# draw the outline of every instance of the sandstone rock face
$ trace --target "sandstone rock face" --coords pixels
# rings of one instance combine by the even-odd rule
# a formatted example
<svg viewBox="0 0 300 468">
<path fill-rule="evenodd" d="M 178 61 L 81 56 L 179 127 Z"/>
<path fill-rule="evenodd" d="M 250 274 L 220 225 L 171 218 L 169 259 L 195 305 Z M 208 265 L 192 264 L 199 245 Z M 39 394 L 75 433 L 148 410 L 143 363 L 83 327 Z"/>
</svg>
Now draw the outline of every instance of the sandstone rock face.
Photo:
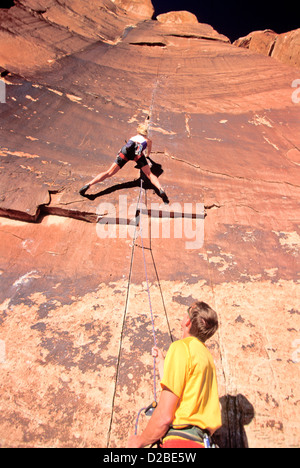
<svg viewBox="0 0 300 468">
<path fill-rule="evenodd" d="M 234 42 L 234 45 L 247 48 L 255 52 L 261 53 L 265 55 L 270 56 L 288 65 L 300 68 L 300 29 L 281 34 L 277 34 L 273 31 L 269 30 L 261 31 L 254 31 L 245 37 L 241 38 Z"/>
<path fill-rule="evenodd" d="M 1 16 L 1 90 L 5 86 L 7 102 L 1 102 L 0 149 L 0 350 L 1 390 L 0 443 L 4 447 L 123 447 L 134 428 L 138 411 L 152 402 L 155 393 L 152 356 L 153 334 L 146 278 L 147 273 L 157 344 L 166 351 L 172 340 L 180 337 L 180 320 L 193 300 L 205 300 L 218 311 L 220 326 L 218 332 L 207 344 L 216 362 L 224 427 L 216 434 L 221 447 L 295 447 L 299 445 L 299 258 L 300 244 L 299 221 L 299 103 L 295 69 L 263 55 L 231 45 L 228 39 L 208 25 L 164 23 L 151 20 L 142 21 L 113 2 L 67 2 L 23 0 Z M 121 146 L 136 130 L 137 123 L 147 120 L 153 142 L 152 164 L 172 203 L 167 207 L 147 183 L 140 191 L 140 174 L 130 162 L 113 178 L 90 190 L 86 198 L 77 194 L 80 187 L 111 164 Z M 139 421 L 139 430 L 148 422 L 144 414 Z M 9 55 L 2 45 L 2 37 L 10 48 Z M 23 44 L 23 57 L 16 48 Z M 205 205 L 205 220 L 200 208 Z"/>
<path fill-rule="evenodd" d="M 136 0 L 112 0 L 116 5 L 128 12 L 144 19 L 151 19 L 154 13 L 154 9 L 151 0 L 142 0 L 144 1 Z"/>
<path fill-rule="evenodd" d="M 279 35 L 276 41 L 272 55 L 275 58 L 286 64 L 294 66 L 300 69 L 300 27 L 299 29 L 282 34 Z"/>
<path fill-rule="evenodd" d="M 150 18 L 149 2 L 139 2 L 139 8 L 130 8 L 136 3 L 131 1 L 125 2 L 126 11 L 110 0 L 101 0 L 86 2 L 79 0 L 46 0 L 42 2 L 38 0 L 18 0 L 14 8 L 0 11 L 0 47 L 1 65 L 5 68 L 18 73 L 30 72 L 33 68 L 47 67 L 60 58 L 78 51 L 97 41 L 102 41 L 106 43 L 114 43 L 118 41 L 126 29 L 126 27 L 133 26 L 143 18 Z M 144 12 L 148 10 L 148 15 Z"/>
<path fill-rule="evenodd" d="M 162 23 L 173 23 L 177 24 L 188 23 L 198 23 L 198 19 L 197 19 L 196 15 L 193 14 L 187 11 L 172 11 L 174 12 L 170 12 L 163 14 L 161 14 L 157 16 L 157 21 L 161 22 Z"/>
<path fill-rule="evenodd" d="M 257 31 L 253 32 L 246 36 L 238 39 L 233 44 L 239 47 L 243 47 L 265 55 L 270 56 L 274 47 L 275 41 L 278 35 L 274 31 L 270 30 L 265 30 L 263 31 Z"/>
</svg>

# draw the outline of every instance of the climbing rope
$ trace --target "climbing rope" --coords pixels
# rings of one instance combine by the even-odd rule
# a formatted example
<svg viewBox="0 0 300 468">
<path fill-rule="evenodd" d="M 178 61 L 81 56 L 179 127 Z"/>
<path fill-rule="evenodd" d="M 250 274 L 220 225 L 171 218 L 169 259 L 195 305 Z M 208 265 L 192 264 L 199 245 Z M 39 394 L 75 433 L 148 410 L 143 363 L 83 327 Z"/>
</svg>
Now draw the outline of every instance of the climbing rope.
<svg viewBox="0 0 300 468">
<path fill-rule="evenodd" d="M 140 221 L 140 233 L 142 249 L 144 265 L 146 281 L 148 297 L 150 313 L 151 317 L 152 329 L 154 346 L 157 347 L 157 341 L 155 331 L 154 319 L 152 306 L 150 292 L 147 269 L 144 244 L 143 237 L 142 224 Z M 154 399 L 156 402 L 156 359 L 157 358 L 153 357 L 154 361 Z M 142 191 L 142 187 L 143 181 L 141 178 L 141 189 Z"/>
<path fill-rule="evenodd" d="M 151 318 L 153 339 L 154 346 L 157 346 L 157 340 L 155 330 L 154 318 L 152 305 L 150 291 L 146 259 L 142 225 L 141 218 L 141 212 L 140 205 L 143 187 L 143 181 L 141 177 L 141 182 L 139 194 L 136 209 L 136 213 L 139 213 L 140 219 L 140 230 L 139 230 L 141 241 L 141 246 L 143 254 L 143 258 L 145 273 L 148 297 Z M 133 239 L 129 275 L 127 289 L 127 294 L 123 319 L 119 351 L 117 363 L 117 380 L 120 369 L 121 347 L 124 331 L 129 300 L 129 296 L 131 281 L 133 266 L 134 251 L 136 246 L 136 241 L 138 237 L 137 230 L 138 223 L 136 223 Z M 140 409 L 137 415 L 135 425 L 135 435 L 137 435 L 139 418 L 143 411 L 146 415 L 151 415 L 157 405 L 156 372 L 156 359 L 153 355 L 153 389 L 154 401 L 149 405 Z M 107 446 L 109 446 L 110 434 L 112 425 L 113 415 L 112 413 L 108 433 Z M 173 341 L 167 314 L 166 313 L 166 318 L 171 339 Z M 157 275 L 156 268 L 152 252 L 150 247 L 153 264 Z M 113 397 L 113 408 L 116 394 L 116 386 Z M 146 201 L 146 191 L 145 193 L 145 203 Z"/>
<path fill-rule="evenodd" d="M 149 306 L 152 326 L 153 342 L 155 347 L 157 346 L 157 342 L 155 330 L 154 318 L 152 305 L 150 291 L 148 276 L 144 244 L 142 223 L 141 220 L 141 210 L 139 210 L 140 222 L 140 234 L 143 257 L 145 274 L 147 290 Z M 146 413 L 153 410 L 157 405 L 157 401 L 156 378 L 156 358 L 157 357 L 153 356 L 153 390 L 154 400 L 152 404 L 139 410 L 136 420 L 135 427 L 135 436 L 137 433 L 138 427 L 138 423 L 140 415 L 143 411 Z M 143 188 L 143 181 L 141 177 L 140 196 Z M 139 196 L 139 200 L 142 198 Z"/>
<path fill-rule="evenodd" d="M 123 337 L 124 333 L 128 306 L 131 281 L 133 266 L 133 260 L 134 256 L 135 244 L 137 236 L 137 224 L 136 222 L 134 233 L 132 246 L 131 255 L 129 274 L 127 286 L 127 290 L 123 320 L 121 331 L 119 350 L 118 354 L 116 370 L 116 380 L 117 382 L 120 370 L 121 353 Z M 107 438 L 107 447 L 109 447 L 109 444 L 112 426 L 114 410 L 113 412 L 112 410 L 109 426 Z M 138 199 L 136 207 L 136 213 L 137 213 L 140 202 L 142 191 L 142 187 L 140 190 Z M 115 387 L 112 399 L 112 408 L 114 408 L 114 401 L 115 403 L 117 384 Z"/>
</svg>

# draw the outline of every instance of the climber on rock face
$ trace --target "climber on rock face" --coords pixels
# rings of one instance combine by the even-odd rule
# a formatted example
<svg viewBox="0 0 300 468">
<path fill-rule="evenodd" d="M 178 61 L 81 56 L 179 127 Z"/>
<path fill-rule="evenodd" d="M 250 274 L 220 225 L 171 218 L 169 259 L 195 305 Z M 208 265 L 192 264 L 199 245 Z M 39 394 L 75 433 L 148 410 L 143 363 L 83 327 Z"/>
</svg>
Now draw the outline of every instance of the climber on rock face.
<svg viewBox="0 0 300 468">
<path fill-rule="evenodd" d="M 216 312 L 203 302 L 194 302 L 182 319 L 182 339 L 172 343 L 164 360 L 162 354 L 157 347 L 153 348 L 153 356 L 158 358 L 157 362 L 161 378 L 161 384 L 162 390 L 158 404 L 152 415 L 150 420 L 144 431 L 139 435 L 133 435 L 129 437 L 127 447 L 132 448 L 141 448 L 156 443 L 160 440 L 160 447 L 168 449 L 175 448 L 197 448 L 212 447 L 211 435 L 222 425 L 217 385 L 216 369 L 211 355 L 205 344 L 206 340 L 212 337 L 218 328 L 218 318 Z"/>
<path fill-rule="evenodd" d="M 152 173 L 144 152 L 146 151 L 147 158 L 150 156 L 152 146 L 152 142 L 148 137 L 148 129 L 146 124 L 140 124 L 137 129 L 138 134 L 130 139 L 120 150 L 115 161 L 108 170 L 98 174 L 96 177 L 80 189 L 79 193 L 83 196 L 90 187 L 107 179 L 115 175 L 119 170 L 123 168 L 128 161 L 134 161 L 137 163 L 136 168 L 141 170 L 147 176 L 150 181 L 159 191 L 161 197 L 165 203 L 170 202 L 157 177 Z"/>
</svg>

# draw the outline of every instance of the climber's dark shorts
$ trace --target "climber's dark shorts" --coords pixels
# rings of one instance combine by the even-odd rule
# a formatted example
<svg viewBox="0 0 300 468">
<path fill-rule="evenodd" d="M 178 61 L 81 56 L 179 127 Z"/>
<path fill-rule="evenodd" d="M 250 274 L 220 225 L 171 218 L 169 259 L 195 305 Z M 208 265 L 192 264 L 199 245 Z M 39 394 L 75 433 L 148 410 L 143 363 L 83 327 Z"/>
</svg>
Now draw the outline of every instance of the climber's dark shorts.
<svg viewBox="0 0 300 468">
<path fill-rule="evenodd" d="M 132 160 L 135 161 L 137 163 L 135 167 L 135 168 L 140 169 L 141 169 L 149 164 L 148 163 L 145 156 L 143 155 L 139 155 L 141 156 L 137 156 Z M 120 168 L 120 169 L 124 167 L 127 162 L 131 160 L 132 159 L 128 159 L 124 154 L 120 152 L 117 157 L 115 161 L 115 162 Z"/>
</svg>

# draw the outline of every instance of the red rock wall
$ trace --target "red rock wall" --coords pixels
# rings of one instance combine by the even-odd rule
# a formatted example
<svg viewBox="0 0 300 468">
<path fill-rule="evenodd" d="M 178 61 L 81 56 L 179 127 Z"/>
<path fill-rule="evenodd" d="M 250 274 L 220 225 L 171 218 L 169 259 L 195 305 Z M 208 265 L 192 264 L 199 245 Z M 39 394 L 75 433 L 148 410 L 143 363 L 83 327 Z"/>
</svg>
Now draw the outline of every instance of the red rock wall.
<svg viewBox="0 0 300 468">
<path fill-rule="evenodd" d="M 243 38 L 238 39 L 234 44 L 239 47 L 244 47 L 256 52 L 275 58 L 281 62 L 299 69 L 300 67 L 300 29 L 281 34 L 277 34 L 273 31 L 269 30 L 253 32 Z"/>
</svg>

